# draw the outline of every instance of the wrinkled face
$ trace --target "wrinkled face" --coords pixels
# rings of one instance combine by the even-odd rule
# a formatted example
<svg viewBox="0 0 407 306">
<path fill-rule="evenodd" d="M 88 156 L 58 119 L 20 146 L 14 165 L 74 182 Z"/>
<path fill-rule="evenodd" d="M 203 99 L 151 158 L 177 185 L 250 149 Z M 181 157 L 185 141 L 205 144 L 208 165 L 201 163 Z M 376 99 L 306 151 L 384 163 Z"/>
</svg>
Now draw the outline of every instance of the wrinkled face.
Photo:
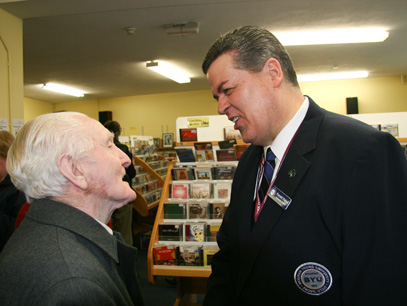
<svg viewBox="0 0 407 306">
<path fill-rule="evenodd" d="M 211 65 L 208 71 L 207 75 L 214 98 L 218 101 L 218 110 L 219 114 L 226 114 L 230 120 L 234 123 L 234 128 L 240 131 L 245 142 L 260 145 L 267 145 L 271 143 L 273 138 L 271 126 L 272 124 L 272 101 L 270 77 L 266 70 L 259 72 L 254 72 L 238 69 L 233 66 L 233 58 L 231 53 L 226 53 L 219 56 Z"/>
<path fill-rule="evenodd" d="M 90 122 L 88 131 L 92 136 L 94 144 L 94 150 L 89 157 L 85 158 L 82 162 L 89 185 L 87 192 L 91 194 L 94 199 L 100 201 L 101 205 L 110 206 L 103 208 L 110 210 L 119 208 L 135 199 L 136 195 L 127 182 L 121 180 L 125 174 L 125 167 L 129 166 L 131 161 L 127 155 L 114 145 L 112 134 L 97 121 L 89 118 L 83 118 Z"/>
</svg>

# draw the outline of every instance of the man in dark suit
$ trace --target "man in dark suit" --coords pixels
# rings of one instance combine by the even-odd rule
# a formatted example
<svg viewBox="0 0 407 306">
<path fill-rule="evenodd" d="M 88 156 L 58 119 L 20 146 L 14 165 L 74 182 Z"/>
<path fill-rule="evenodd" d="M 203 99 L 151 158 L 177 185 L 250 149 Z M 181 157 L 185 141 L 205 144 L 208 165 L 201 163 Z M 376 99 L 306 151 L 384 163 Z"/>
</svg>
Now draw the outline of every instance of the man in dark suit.
<svg viewBox="0 0 407 306">
<path fill-rule="evenodd" d="M 244 141 L 251 144 L 240 160 L 233 182 L 231 200 L 217 237 L 220 250 L 212 259 L 212 273 L 208 281 L 208 290 L 203 305 L 401 305 L 404 301 L 405 275 L 407 271 L 406 249 L 407 237 L 407 163 L 398 141 L 390 134 L 378 131 L 358 121 L 322 109 L 310 98 L 302 95 L 289 55 L 277 39 L 268 30 L 247 26 L 232 31 L 220 37 L 209 50 L 202 66 L 218 105 L 218 113 L 227 115 L 241 133 Z M 269 160 L 266 156 L 269 148 L 275 154 Z M 266 179 L 263 175 L 271 168 L 272 176 Z"/>
<path fill-rule="evenodd" d="M 7 160 L 7 169 L 12 181 L 18 189 L 23 190 L 31 204 L 28 213 L 16 231 L 8 241 L 0 256 L 0 300 L 2 305 L 144 305 L 135 271 L 136 249 L 125 244 L 120 234 L 112 231 L 106 224 L 110 219 L 113 211 L 134 200 L 136 195 L 127 182 L 122 180 L 130 160 L 126 154 L 114 145 L 112 134 L 97 121 L 78 113 L 62 112 L 39 116 L 25 124 L 19 131 L 15 140 L 9 150 Z"/>
</svg>

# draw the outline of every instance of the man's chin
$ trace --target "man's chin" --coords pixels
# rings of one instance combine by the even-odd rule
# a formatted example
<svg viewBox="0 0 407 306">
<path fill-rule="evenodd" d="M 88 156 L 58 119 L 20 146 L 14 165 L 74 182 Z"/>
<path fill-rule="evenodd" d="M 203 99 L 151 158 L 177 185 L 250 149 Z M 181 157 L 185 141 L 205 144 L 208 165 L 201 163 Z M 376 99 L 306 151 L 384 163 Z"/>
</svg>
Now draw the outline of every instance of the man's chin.
<svg viewBox="0 0 407 306">
<path fill-rule="evenodd" d="M 130 202 L 133 202 L 137 197 L 137 196 L 136 192 L 129 187 L 128 196 L 126 198 L 126 202 L 127 200 L 126 204 Z"/>
</svg>

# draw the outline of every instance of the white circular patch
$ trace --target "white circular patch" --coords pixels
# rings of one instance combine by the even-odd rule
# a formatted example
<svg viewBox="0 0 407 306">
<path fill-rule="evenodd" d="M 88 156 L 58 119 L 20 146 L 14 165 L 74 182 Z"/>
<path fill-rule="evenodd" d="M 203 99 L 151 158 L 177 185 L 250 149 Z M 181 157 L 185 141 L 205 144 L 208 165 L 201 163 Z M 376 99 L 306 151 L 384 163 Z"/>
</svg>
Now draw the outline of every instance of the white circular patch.
<svg viewBox="0 0 407 306">
<path fill-rule="evenodd" d="M 330 272 L 327 268 L 320 264 L 312 262 L 308 262 L 301 265 L 297 268 L 294 274 L 294 280 L 297 286 L 304 292 L 311 295 L 320 295 L 325 293 L 331 288 L 333 280 Z"/>
</svg>

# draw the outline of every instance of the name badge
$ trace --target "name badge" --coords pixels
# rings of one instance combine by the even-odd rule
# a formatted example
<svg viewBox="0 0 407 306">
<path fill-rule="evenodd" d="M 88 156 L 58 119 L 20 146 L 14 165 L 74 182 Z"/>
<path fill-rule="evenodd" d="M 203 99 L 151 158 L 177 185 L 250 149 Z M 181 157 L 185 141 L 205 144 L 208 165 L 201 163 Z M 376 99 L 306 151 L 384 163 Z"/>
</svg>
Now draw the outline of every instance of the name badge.
<svg viewBox="0 0 407 306">
<path fill-rule="evenodd" d="M 289 197 L 283 192 L 275 186 L 273 186 L 268 192 L 268 196 L 282 208 L 285 210 L 288 208 L 292 201 L 293 200 Z"/>
</svg>

